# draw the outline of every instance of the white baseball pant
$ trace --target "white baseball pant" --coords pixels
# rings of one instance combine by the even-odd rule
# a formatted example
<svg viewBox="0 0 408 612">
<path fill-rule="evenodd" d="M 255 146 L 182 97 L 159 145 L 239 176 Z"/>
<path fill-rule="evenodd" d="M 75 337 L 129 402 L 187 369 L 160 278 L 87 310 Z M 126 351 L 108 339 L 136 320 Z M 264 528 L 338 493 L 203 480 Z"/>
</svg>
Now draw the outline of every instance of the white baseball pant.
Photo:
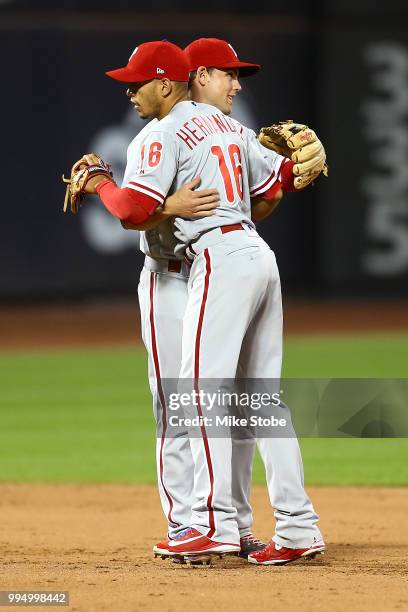
<svg viewBox="0 0 408 612">
<path fill-rule="evenodd" d="M 189 278 L 189 293 L 183 328 L 182 362 L 180 378 L 194 381 L 199 389 L 199 379 L 234 379 L 237 375 L 260 379 L 280 379 L 282 358 L 282 310 L 280 280 L 274 253 L 255 231 L 246 225 L 232 231 L 218 228 L 204 234 L 186 254 L 195 256 Z M 257 443 L 265 466 L 269 494 L 277 522 L 274 540 L 278 544 L 294 548 L 308 546 L 323 539 L 317 526 L 318 517 L 304 489 L 302 460 L 294 431 L 291 438 L 258 438 Z M 207 436 L 205 425 L 201 437 L 189 437 L 194 461 L 194 495 L 191 526 L 216 541 L 235 544 L 238 540 L 237 517 L 232 498 L 231 478 L 232 448 L 231 439 Z M 286 407 L 287 419 L 291 424 L 290 411 Z M 199 405 L 195 410 L 198 416 L 202 410 Z"/>
<path fill-rule="evenodd" d="M 166 437 L 166 424 L 169 414 L 164 388 L 166 379 L 178 379 L 181 361 L 183 319 L 188 295 L 188 280 L 189 268 L 183 263 L 180 272 L 168 272 L 168 260 L 158 261 L 147 256 L 141 273 L 138 291 L 141 316 L 142 337 L 148 354 L 148 369 L 149 383 L 153 398 L 153 408 L 156 422 L 161 419 L 164 424 L 161 437 L 156 441 L 156 459 L 158 486 L 162 507 L 168 523 L 168 536 L 173 538 L 181 531 L 191 525 L 191 510 L 193 490 L 194 466 L 187 430 L 179 431 L 177 437 Z M 235 440 L 232 449 L 235 468 L 232 473 L 232 495 L 237 513 L 238 528 L 241 537 L 251 532 L 253 520 L 252 510 L 249 503 L 255 440 Z"/>
</svg>

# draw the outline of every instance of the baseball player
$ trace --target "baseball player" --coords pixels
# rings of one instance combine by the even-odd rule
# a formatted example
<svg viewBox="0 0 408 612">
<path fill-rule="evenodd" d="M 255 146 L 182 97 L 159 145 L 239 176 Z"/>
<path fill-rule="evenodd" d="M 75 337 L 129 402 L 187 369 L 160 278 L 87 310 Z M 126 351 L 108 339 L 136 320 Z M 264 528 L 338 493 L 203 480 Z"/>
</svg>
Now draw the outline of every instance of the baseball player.
<svg viewBox="0 0 408 612">
<path fill-rule="evenodd" d="M 182 377 L 235 376 L 239 359 L 243 359 L 248 377 L 265 376 L 275 378 L 280 375 L 280 346 L 266 347 L 260 331 L 264 326 L 278 336 L 281 322 L 276 302 L 280 300 L 279 280 L 273 254 L 256 233 L 249 218 L 250 209 L 249 197 L 251 185 L 253 195 L 266 192 L 281 179 L 284 184 L 293 180 L 290 163 L 276 155 L 274 170 L 255 150 L 249 155 L 250 143 L 238 124 L 214 112 L 214 108 L 187 102 L 180 87 L 172 84 L 183 80 L 176 68 L 166 63 L 169 54 L 160 58 L 161 67 L 157 58 L 141 53 L 127 67 L 114 72 L 117 79 L 144 83 L 134 88 L 134 99 L 139 108 L 159 119 L 159 124 L 146 134 L 140 148 L 135 153 L 138 163 L 136 172 L 129 177 L 125 189 L 119 190 L 110 180 L 102 179 L 97 186 L 97 190 L 108 209 L 121 219 L 139 224 L 152 215 L 169 190 L 201 174 L 206 178 L 204 186 L 210 184 L 207 173 L 225 195 L 215 215 L 197 221 L 177 220 L 178 251 L 188 250 L 189 255 L 194 257 L 189 295 L 185 318 L 183 342 Z M 230 471 L 231 440 L 209 440 L 204 431 L 202 440 L 190 440 L 195 467 L 195 500 L 192 516 L 192 528 L 168 543 L 173 553 L 194 554 L 205 551 L 228 552 L 239 550 L 239 534 L 236 522 L 236 511 L 231 502 Z M 243 303 L 236 299 L 236 324 L 238 328 L 228 361 L 214 353 L 214 342 L 210 336 L 223 321 L 217 308 L 215 287 L 220 282 L 231 289 L 242 287 L 243 273 L 249 280 L 249 298 Z M 258 315 L 260 289 L 265 298 L 262 316 L 253 317 L 256 303 Z M 151 67 L 166 75 L 158 81 L 146 80 L 146 74 L 153 75 Z M 203 165 L 203 146 L 212 161 Z M 139 60 L 145 69 L 150 59 L 149 70 L 140 71 Z M 252 327 L 250 337 L 246 332 L 249 322 Z M 154 292 L 154 284 L 150 284 L 150 293 Z"/>
<path fill-rule="evenodd" d="M 164 398 L 159 397 L 158 387 L 162 379 L 178 377 L 181 361 L 182 322 L 187 296 L 188 266 L 173 258 L 174 242 L 172 227 L 167 223 L 161 227 L 141 234 L 141 248 L 147 254 L 139 285 L 139 299 L 142 322 L 142 333 L 149 357 L 149 381 L 155 401 L 156 420 L 163 417 Z M 166 437 L 164 430 L 157 443 L 157 454 L 158 480 L 162 506 L 168 521 L 168 538 L 154 546 L 155 554 L 168 555 L 168 540 L 173 538 L 189 524 L 190 518 L 193 481 L 193 461 L 188 440 L 188 433 L 186 429 L 178 432 L 177 438 Z M 232 492 L 240 535 L 241 555 L 245 557 L 250 552 L 262 549 L 265 545 L 254 537 L 251 531 L 253 522 L 249 496 L 254 445 L 253 440 L 233 440 Z M 283 193 L 278 190 L 276 197 L 265 202 L 259 201 L 253 209 L 253 214 L 264 217 L 271 212 Z M 250 74 L 255 73 L 259 66 L 234 60 L 234 65 Z M 207 191 L 198 192 L 188 191 L 189 197 L 205 196 Z M 128 229 L 146 229 L 146 224 L 139 226 L 125 225 Z M 162 220 L 156 213 L 155 220 L 148 222 L 151 226 L 157 224 Z M 238 81 L 234 79 L 232 90 L 240 89 Z M 140 134 L 132 143 L 133 147 L 144 134 Z M 176 194 L 166 200 L 166 206 Z M 229 113 L 230 108 L 219 108 Z M 124 185 L 128 181 L 125 174 Z"/>
<path fill-rule="evenodd" d="M 316 526 L 318 517 L 304 489 L 303 465 L 297 439 L 293 431 L 292 438 L 260 438 L 257 442 L 265 466 L 270 502 L 275 511 L 276 531 L 274 538 L 262 552 L 253 551 L 248 560 L 255 563 L 270 564 L 290 561 L 309 554 L 309 544 L 311 550 L 322 552 L 324 548 L 322 537 Z M 237 57 L 235 51 L 225 40 L 203 38 L 193 42 L 184 49 L 189 63 L 191 96 L 195 101 L 215 105 L 228 115 L 231 111 L 233 97 L 239 90 L 237 68 L 234 68 Z M 263 156 L 270 157 L 273 164 L 274 154 L 260 145 L 253 131 L 243 128 L 252 144 L 259 147 Z M 275 200 L 259 202 L 259 209 L 265 208 L 269 215 L 282 195 L 278 182 L 275 186 L 277 196 Z M 272 346 L 281 347 L 282 328 L 278 324 L 268 339 Z M 277 296 L 273 305 L 278 321 L 282 321 L 281 309 L 280 286 L 277 281 Z M 245 522 L 245 513 L 251 511 L 249 505 L 239 508 L 240 520 Z M 257 213 L 256 205 L 252 210 L 252 220 L 260 220 L 265 215 Z M 249 498 L 250 482 L 243 482 L 247 492 L 245 499 Z M 273 378 L 280 378 L 280 367 L 278 363 Z M 269 378 L 261 366 L 259 377 Z M 240 77 L 245 70 L 251 72 L 253 68 L 240 68 Z M 251 441 L 247 440 L 249 460 Z M 262 349 L 256 349 L 263 359 Z M 247 519 L 252 525 L 252 514 Z M 252 372 L 247 373 L 248 378 L 253 376 Z M 281 351 L 277 361 L 281 361 Z"/>
</svg>

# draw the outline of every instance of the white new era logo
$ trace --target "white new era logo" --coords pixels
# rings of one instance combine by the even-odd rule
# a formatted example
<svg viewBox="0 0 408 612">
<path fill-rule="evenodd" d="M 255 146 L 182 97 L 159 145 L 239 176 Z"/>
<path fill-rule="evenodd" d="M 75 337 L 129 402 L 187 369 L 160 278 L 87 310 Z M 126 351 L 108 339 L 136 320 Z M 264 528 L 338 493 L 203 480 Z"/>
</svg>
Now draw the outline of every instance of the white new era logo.
<svg viewBox="0 0 408 612">
<path fill-rule="evenodd" d="M 158 74 L 162 74 L 166 71 L 158 67 L 156 69 L 156 73 Z"/>
</svg>

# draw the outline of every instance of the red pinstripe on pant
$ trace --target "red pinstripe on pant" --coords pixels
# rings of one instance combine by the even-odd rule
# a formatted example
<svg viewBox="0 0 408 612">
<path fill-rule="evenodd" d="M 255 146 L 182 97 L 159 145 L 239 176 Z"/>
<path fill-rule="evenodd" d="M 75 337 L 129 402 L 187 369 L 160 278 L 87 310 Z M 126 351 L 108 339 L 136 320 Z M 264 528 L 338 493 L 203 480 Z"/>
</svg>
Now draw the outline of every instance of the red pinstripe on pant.
<svg viewBox="0 0 408 612">
<path fill-rule="evenodd" d="M 202 300 L 196 334 L 194 370 L 194 388 L 197 394 L 196 398 L 199 398 L 200 357 L 200 345 L 203 322 L 208 294 L 210 276 L 211 274 L 211 259 L 207 248 L 204 253 L 206 264 L 206 270 Z M 214 476 L 209 445 L 205 427 L 206 426 L 200 425 L 205 451 L 210 482 L 210 491 L 207 500 L 207 506 L 209 514 L 209 521 L 210 529 L 207 535 L 210 539 L 214 535 L 215 531 L 215 521 L 213 505 L 214 480 Z M 202 411 L 199 399 L 198 400 L 197 411 L 199 416 L 202 417 Z"/>
</svg>

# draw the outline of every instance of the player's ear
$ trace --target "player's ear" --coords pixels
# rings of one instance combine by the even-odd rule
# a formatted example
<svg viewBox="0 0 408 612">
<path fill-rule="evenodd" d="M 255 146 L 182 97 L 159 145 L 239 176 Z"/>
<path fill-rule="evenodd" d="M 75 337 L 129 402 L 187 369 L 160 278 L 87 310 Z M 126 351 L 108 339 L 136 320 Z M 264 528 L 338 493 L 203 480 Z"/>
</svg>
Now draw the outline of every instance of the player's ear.
<svg viewBox="0 0 408 612">
<path fill-rule="evenodd" d="M 160 80 L 161 86 L 160 85 L 160 90 L 162 97 L 167 97 L 173 90 L 173 84 L 168 78 L 164 78 Z"/>
<path fill-rule="evenodd" d="M 204 86 L 208 80 L 209 76 L 209 74 L 206 67 L 202 66 L 199 66 L 196 72 L 196 80 L 200 85 Z"/>
</svg>

